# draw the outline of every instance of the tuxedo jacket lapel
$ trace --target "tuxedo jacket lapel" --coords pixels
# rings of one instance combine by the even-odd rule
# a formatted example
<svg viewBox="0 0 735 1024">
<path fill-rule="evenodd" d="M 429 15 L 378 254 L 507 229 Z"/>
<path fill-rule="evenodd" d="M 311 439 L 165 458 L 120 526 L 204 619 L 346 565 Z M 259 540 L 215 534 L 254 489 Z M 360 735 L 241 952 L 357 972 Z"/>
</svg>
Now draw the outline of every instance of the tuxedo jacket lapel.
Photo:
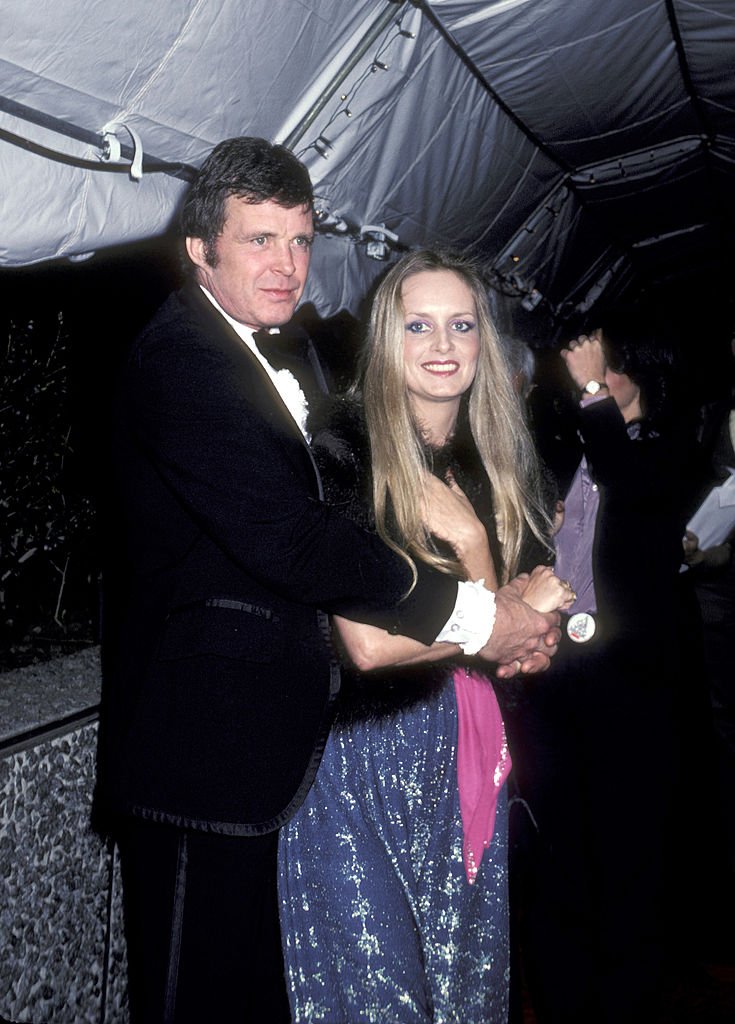
<svg viewBox="0 0 735 1024">
<path fill-rule="evenodd" d="M 297 442 L 304 448 L 312 464 L 311 454 L 305 439 L 265 369 L 243 340 L 219 313 L 197 285 L 192 285 L 186 292 L 186 298 L 196 313 L 213 344 L 221 345 L 235 352 L 242 374 L 242 385 L 251 403 L 264 419 Z"/>
</svg>

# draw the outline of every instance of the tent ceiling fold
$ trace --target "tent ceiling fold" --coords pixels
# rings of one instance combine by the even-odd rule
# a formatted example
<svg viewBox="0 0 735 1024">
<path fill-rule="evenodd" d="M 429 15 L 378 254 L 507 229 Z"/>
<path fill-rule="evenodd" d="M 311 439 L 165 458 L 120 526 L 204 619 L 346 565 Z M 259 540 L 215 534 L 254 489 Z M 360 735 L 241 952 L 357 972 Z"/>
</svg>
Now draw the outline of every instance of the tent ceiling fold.
<svg viewBox="0 0 735 1024">
<path fill-rule="evenodd" d="M 486 0 L 268 0 L 129 0 L 122 6 L 107 0 L 0 0 L 0 265 L 19 266 L 160 235 L 170 225 L 189 174 L 219 139 L 252 133 L 289 143 L 309 166 L 319 199 L 320 231 L 308 295 L 323 315 L 355 306 L 382 264 L 367 257 L 367 243 L 383 225 L 387 246 L 450 243 L 482 258 L 496 284 L 561 316 L 629 288 L 684 277 L 692 259 L 700 271 L 732 261 L 734 241 L 735 113 L 735 6 L 731 0 Z M 120 123 L 117 166 L 103 159 L 103 128 Z M 136 182 L 128 172 L 138 149 L 142 150 L 143 176 Z"/>
</svg>

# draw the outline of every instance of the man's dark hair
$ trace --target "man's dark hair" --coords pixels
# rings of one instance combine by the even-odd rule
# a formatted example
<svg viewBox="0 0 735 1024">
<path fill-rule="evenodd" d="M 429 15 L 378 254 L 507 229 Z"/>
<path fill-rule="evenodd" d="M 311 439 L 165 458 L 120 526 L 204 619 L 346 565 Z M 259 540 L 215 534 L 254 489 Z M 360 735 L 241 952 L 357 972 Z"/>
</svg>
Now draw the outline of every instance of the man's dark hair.
<svg viewBox="0 0 735 1024">
<path fill-rule="evenodd" d="M 185 199 L 181 213 L 182 237 L 194 237 L 204 240 L 206 260 L 213 265 L 216 261 L 216 241 L 224 227 L 226 198 L 233 196 L 252 204 L 273 201 L 286 208 L 301 206 L 313 207 L 313 191 L 307 168 L 286 148 L 261 138 L 242 136 L 222 141 L 215 147 L 202 165 Z"/>
</svg>

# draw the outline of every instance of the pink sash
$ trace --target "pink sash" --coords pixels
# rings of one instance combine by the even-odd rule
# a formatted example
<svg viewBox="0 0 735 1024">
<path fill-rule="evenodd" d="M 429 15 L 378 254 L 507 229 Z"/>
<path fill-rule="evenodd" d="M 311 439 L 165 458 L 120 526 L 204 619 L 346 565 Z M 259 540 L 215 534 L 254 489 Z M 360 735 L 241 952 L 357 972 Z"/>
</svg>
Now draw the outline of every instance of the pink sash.
<svg viewBox="0 0 735 1024">
<path fill-rule="evenodd" d="M 458 668 L 453 675 L 458 709 L 458 734 L 457 765 L 460 806 L 463 829 L 463 856 L 468 882 L 474 884 L 484 851 L 490 845 L 494 829 L 498 793 L 511 769 L 511 762 L 501 712 L 492 686 L 488 679 L 479 674 Z"/>
</svg>

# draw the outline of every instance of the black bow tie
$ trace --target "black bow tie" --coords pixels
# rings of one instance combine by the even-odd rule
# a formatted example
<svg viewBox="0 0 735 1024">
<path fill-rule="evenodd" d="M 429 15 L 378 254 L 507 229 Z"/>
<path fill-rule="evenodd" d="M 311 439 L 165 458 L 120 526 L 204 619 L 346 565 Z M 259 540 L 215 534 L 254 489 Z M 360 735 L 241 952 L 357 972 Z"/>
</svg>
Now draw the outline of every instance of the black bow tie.
<svg viewBox="0 0 735 1024">
<path fill-rule="evenodd" d="M 280 333 L 272 333 L 266 329 L 260 329 L 253 332 L 253 339 L 259 351 L 265 356 L 275 341 L 280 338 Z"/>
<path fill-rule="evenodd" d="M 285 369 L 289 370 L 299 383 L 309 402 L 318 396 L 327 393 L 328 387 L 321 364 L 312 344 L 305 332 L 287 325 L 285 329 L 275 333 L 271 333 L 263 329 L 253 332 L 253 340 L 258 350 L 263 357 L 276 372 Z"/>
<path fill-rule="evenodd" d="M 278 371 L 286 367 L 293 356 L 287 341 L 280 332 L 272 333 L 264 329 L 253 332 L 253 340 L 259 352 L 268 362 L 274 370 Z"/>
</svg>

